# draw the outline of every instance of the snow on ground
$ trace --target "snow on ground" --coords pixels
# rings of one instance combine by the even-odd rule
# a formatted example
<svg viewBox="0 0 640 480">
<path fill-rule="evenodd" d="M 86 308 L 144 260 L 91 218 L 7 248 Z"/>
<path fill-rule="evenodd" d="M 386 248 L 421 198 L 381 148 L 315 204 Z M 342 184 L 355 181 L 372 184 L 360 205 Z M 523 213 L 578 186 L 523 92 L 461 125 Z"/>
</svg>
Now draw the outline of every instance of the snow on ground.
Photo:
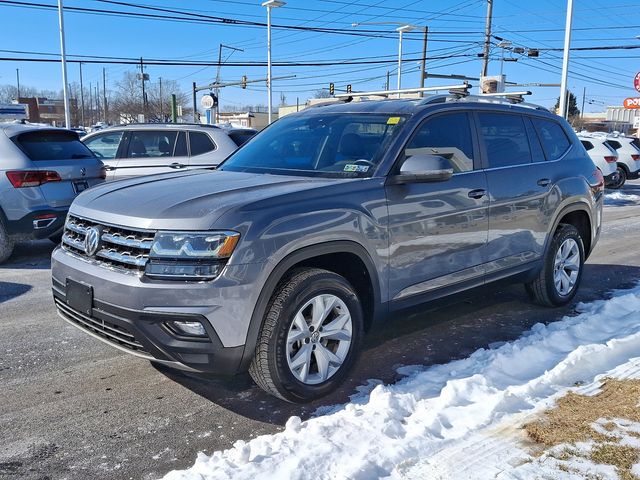
<svg viewBox="0 0 640 480">
<path fill-rule="evenodd" d="M 517 340 L 489 349 L 481 349 L 466 358 L 441 365 L 404 367 L 399 371 L 407 376 L 391 386 L 372 381 L 347 404 L 323 409 L 317 416 L 302 423 L 298 417 L 290 417 L 283 432 L 259 437 L 248 442 L 238 440 L 230 450 L 214 452 L 211 456 L 199 454 L 194 466 L 187 470 L 170 472 L 164 480 L 255 479 L 340 479 L 359 480 L 389 477 L 395 479 L 475 479 L 490 478 L 513 479 L 544 478 L 562 479 L 583 478 L 559 469 L 554 458 L 532 456 L 521 428 L 522 423 L 553 404 L 554 399 L 571 389 L 584 393 L 595 393 L 603 377 L 640 378 L 640 290 L 639 286 L 634 289 L 614 292 L 612 299 L 577 305 L 578 314 L 547 325 L 538 324 Z M 576 458 L 571 465 L 599 474 L 601 478 L 617 478 L 613 467 L 584 464 L 586 459 Z"/>
<path fill-rule="evenodd" d="M 606 191 L 604 199 L 604 205 L 617 206 L 634 205 L 640 203 L 640 195 L 630 194 L 624 193 L 621 191 Z"/>
</svg>

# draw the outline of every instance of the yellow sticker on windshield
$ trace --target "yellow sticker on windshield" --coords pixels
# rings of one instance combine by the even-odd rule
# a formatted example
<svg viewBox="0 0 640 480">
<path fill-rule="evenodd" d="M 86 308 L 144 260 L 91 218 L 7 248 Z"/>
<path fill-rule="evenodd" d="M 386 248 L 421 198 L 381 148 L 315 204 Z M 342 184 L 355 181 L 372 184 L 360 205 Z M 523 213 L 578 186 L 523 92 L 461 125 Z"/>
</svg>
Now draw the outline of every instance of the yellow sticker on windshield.
<svg viewBox="0 0 640 480">
<path fill-rule="evenodd" d="M 389 117 L 387 121 L 387 125 L 395 125 L 399 123 L 400 121 L 400 117 Z"/>
</svg>

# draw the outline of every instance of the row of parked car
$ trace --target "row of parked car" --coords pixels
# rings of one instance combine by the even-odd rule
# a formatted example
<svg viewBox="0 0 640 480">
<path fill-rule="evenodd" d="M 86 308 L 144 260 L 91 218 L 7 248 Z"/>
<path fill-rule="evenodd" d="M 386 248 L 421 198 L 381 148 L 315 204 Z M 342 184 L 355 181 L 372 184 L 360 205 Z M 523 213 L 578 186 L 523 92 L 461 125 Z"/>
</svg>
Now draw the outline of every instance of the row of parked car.
<svg viewBox="0 0 640 480">
<path fill-rule="evenodd" d="M 12 253 L 16 242 L 21 240 L 49 238 L 56 243 L 60 242 L 62 230 L 68 209 L 75 197 L 83 191 L 102 182 L 136 176 L 198 168 L 214 167 L 255 134 L 257 130 L 183 124 L 145 124 L 118 126 L 99 130 L 80 139 L 77 131 L 35 125 L 7 123 L 0 126 L 0 263 L 8 259 Z"/>
<path fill-rule="evenodd" d="M 596 166 L 600 169 L 604 176 L 607 187 L 614 189 L 620 189 L 628 179 L 638 179 L 640 175 L 640 139 L 633 137 L 627 137 L 616 134 L 609 134 L 598 132 L 591 133 L 581 132 L 578 137 Z"/>
</svg>

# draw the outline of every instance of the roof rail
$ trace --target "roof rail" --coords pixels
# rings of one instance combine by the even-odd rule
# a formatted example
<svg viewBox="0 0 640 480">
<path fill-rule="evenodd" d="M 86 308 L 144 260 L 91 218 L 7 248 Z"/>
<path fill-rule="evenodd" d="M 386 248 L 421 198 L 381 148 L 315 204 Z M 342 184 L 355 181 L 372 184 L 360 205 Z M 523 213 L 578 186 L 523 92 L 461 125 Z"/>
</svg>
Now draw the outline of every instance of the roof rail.
<svg viewBox="0 0 640 480">
<path fill-rule="evenodd" d="M 362 92 L 356 92 L 336 94 L 333 98 L 341 99 L 348 102 L 357 97 L 380 96 L 388 98 L 391 95 L 399 95 L 407 93 L 418 93 L 444 90 L 448 90 L 453 95 L 457 95 L 466 96 L 470 87 L 470 83 L 466 82 L 462 84 L 439 86 L 410 88 L 390 90 L 385 90 Z"/>
<path fill-rule="evenodd" d="M 504 92 L 506 93 L 490 94 L 486 94 L 470 95 L 462 100 L 499 104 L 507 104 L 511 105 L 516 104 L 519 106 L 530 108 L 542 111 L 548 111 L 548 109 L 539 105 L 523 101 L 522 95 L 527 95 L 531 92 Z"/>
</svg>

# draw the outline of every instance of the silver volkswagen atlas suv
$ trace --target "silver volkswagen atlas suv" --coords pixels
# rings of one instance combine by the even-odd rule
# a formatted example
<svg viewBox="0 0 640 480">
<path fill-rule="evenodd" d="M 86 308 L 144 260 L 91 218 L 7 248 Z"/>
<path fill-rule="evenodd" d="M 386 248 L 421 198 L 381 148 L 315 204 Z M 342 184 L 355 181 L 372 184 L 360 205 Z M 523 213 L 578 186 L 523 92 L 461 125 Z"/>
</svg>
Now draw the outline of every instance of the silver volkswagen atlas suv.
<svg viewBox="0 0 640 480">
<path fill-rule="evenodd" d="M 52 260 L 53 296 L 60 315 L 68 322 L 100 340 L 139 357 L 186 371 L 231 374 L 248 370 L 255 382 L 267 392 L 293 402 L 311 401 L 332 391 L 348 376 L 360 349 L 364 333 L 395 311 L 508 277 L 524 284 L 535 302 L 553 307 L 571 302 L 579 286 L 584 263 L 597 242 L 602 220 L 603 178 L 567 122 L 543 109 L 472 96 L 442 95 L 417 99 L 335 102 L 281 118 L 237 150 L 219 168 L 125 180 L 92 189 L 81 195 L 71 207 L 61 247 L 54 251 Z"/>
</svg>

